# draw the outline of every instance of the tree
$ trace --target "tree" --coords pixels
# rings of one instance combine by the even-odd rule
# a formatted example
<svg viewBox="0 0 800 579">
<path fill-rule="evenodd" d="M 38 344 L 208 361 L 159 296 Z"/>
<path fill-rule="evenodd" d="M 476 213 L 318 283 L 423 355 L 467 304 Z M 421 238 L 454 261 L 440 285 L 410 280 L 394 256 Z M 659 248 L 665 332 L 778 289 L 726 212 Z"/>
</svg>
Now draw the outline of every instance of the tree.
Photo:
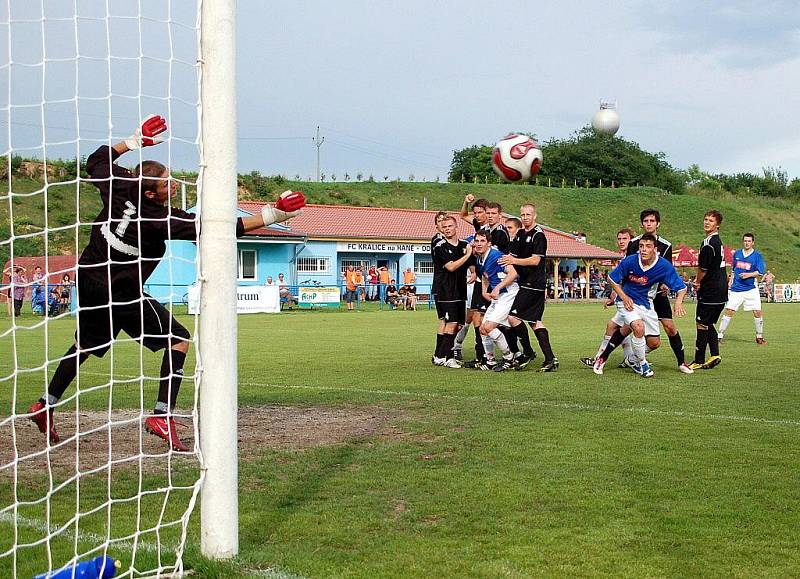
<svg viewBox="0 0 800 579">
<path fill-rule="evenodd" d="M 454 152 L 448 179 L 450 182 L 471 181 L 476 177 L 483 179 L 494 172 L 491 167 L 491 156 L 493 147 L 486 145 L 475 145 Z"/>
<path fill-rule="evenodd" d="M 588 127 L 584 127 L 565 140 L 553 139 L 542 145 L 544 160 L 540 174 L 558 183 L 562 180 L 584 182 L 596 186 L 600 181 L 620 183 L 638 183 L 662 188 L 673 193 L 683 193 L 688 175 L 673 168 L 666 160 L 664 153 L 652 153 L 642 150 L 638 144 L 615 136 L 598 133 Z"/>
<path fill-rule="evenodd" d="M 589 127 L 585 127 L 566 139 L 553 139 L 541 145 L 544 159 L 540 175 L 551 183 L 588 183 L 592 186 L 597 186 L 601 180 L 606 183 L 625 184 L 639 183 L 662 188 L 674 193 L 684 193 L 687 174 L 672 168 L 663 153 L 650 153 L 641 149 L 637 143 L 613 136 L 598 133 Z M 492 147 L 488 145 L 475 145 L 454 152 L 449 177 L 451 182 L 494 179 L 491 164 Z"/>
</svg>

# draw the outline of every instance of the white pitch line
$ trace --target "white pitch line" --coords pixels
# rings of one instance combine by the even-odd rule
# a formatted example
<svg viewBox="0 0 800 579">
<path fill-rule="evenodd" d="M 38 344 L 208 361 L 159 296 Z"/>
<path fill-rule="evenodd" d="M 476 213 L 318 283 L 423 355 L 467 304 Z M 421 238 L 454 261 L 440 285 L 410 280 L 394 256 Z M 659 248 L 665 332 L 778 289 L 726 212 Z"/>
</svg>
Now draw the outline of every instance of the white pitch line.
<svg viewBox="0 0 800 579">
<path fill-rule="evenodd" d="M 17 514 L 16 521 L 18 526 L 49 534 L 54 533 L 61 528 L 57 525 L 53 525 L 49 526 L 43 521 L 22 516 Z M 139 540 L 136 545 L 136 549 L 146 552 L 158 553 L 159 551 L 164 552 L 176 552 L 177 545 L 162 544 L 160 547 L 157 543 L 145 540 Z M 108 537 L 91 532 L 79 531 L 78 536 L 79 540 L 95 544 L 102 544 L 109 541 Z M 133 551 L 133 542 L 128 540 L 115 542 L 112 538 L 110 543 L 113 549 L 119 549 L 129 551 Z M 0 523 L 14 524 L 15 517 L 9 513 L 0 513 Z"/>
<path fill-rule="evenodd" d="M 538 401 L 483 397 L 479 396 L 462 396 L 425 392 L 414 392 L 402 390 L 384 390 L 361 388 L 320 386 L 312 385 L 291 385 L 250 382 L 243 382 L 239 385 L 273 388 L 345 392 L 388 395 L 404 397 L 492 403 L 519 406 L 539 407 L 559 409 L 601 412 L 621 412 L 641 414 L 650 414 L 700 420 L 714 420 L 738 422 L 744 422 L 774 426 L 800 426 L 800 421 L 787 419 L 774 419 L 748 416 L 716 414 L 710 413 L 704 414 L 673 410 L 654 409 L 641 407 L 624 407 L 606 406 L 582 403 Z"/>
</svg>

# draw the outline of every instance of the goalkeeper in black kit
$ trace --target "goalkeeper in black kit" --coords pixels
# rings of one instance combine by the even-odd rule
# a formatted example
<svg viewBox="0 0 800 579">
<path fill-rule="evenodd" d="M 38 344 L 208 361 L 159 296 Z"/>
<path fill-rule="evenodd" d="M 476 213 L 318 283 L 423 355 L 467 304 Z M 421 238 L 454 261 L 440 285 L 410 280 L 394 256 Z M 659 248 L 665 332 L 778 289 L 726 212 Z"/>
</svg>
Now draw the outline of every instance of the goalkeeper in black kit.
<svg viewBox="0 0 800 579">
<path fill-rule="evenodd" d="M 167 240 L 196 241 L 199 228 L 199 216 L 169 206 L 170 199 L 176 195 L 177 185 L 171 178 L 169 168 L 154 160 L 145 160 L 132 171 L 115 163 L 126 152 L 160 143 L 168 127 L 161 116 L 149 116 L 130 138 L 111 146 L 100 146 L 87 160 L 86 169 L 102 200 L 103 208 L 94 221 L 89 242 L 80 256 L 77 266 L 77 289 L 79 304 L 75 342 L 63 356 L 51 380 L 46 395 L 29 407 L 30 418 L 54 445 L 60 440 L 54 425 L 53 410 L 77 374 L 79 366 L 91 356 L 104 357 L 121 330 L 152 351 L 164 350 L 157 401 L 152 414 L 143 421 L 147 431 L 167 441 L 173 450 L 188 451 L 176 433 L 173 413 L 183 374 L 183 367 L 189 347 L 190 333 L 164 306 L 145 292 L 142 288 L 165 254 Z M 261 214 L 237 219 L 236 235 L 297 216 L 306 202 L 302 193 L 285 192 L 274 206 L 265 205 Z"/>
</svg>

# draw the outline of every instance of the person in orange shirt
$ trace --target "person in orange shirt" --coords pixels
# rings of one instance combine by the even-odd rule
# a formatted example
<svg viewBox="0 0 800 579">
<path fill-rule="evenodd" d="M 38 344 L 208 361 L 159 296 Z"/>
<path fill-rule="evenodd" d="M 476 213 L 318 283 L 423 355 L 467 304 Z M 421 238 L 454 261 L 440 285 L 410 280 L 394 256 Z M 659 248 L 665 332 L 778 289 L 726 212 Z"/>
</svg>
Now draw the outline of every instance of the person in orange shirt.
<svg viewBox="0 0 800 579">
<path fill-rule="evenodd" d="M 345 300 L 348 310 L 354 310 L 354 303 L 357 298 L 357 282 L 356 273 L 354 270 L 353 266 L 348 266 L 344 275 L 346 287 L 345 296 Z"/>
<path fill-rule="evenodd" d="M 412 285 L 416 283 L 416 279 L 415 275 L 409 266 L 404 273 L 404 285 Z"/>
<path fill-rule="evenodd" d="M 383 302 L 385 298 L 386 289 L 390 281 L 390 277 L 388 269 L 384 265 L 378 269 L 379 284 L 379 299 Z"/>
<path fill-rule="evenodd" d="M 355 272 L 355 276 L 354 280 L 357 287 L 358 292 L 360 300 L 365 300 L 365 276 L 363 266 L 359 266 Z"/>
</svg>

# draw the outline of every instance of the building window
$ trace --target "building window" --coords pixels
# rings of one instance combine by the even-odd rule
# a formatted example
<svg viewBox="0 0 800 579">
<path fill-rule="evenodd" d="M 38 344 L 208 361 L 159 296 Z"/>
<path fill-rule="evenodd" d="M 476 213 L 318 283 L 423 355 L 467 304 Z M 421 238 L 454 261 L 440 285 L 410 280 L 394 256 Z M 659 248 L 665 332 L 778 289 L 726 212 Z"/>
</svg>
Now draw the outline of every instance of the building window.
<svg viewBox="0 0 800 579">
<path fill-rule="evenodd" d="M 255 280 L 257 277 L 257 254 L 256 250 L 245 250 L 243 249 L 239 251 L 238 262 L 238 280 Z"/>
<path fill-rule="evenodd" d="M 355 270 L 362 266 L 365 272 L 369 269 L 370 265 L 369 260 L 347 260 L 343 259 L 341 262 L 341 273 L 343 276 L 348 267 L 352 265 Z"/>
<path fill-rule="evenodd" d="M 301 257 L 297 259 L 297 265 L 296 269 L 298 273 L 328 273 L 330 269 L 330 258 L 326 257 Z"/>
<path fill-rule="evenodd" d="M 429 259 L 420 259 L 415 261 L 415 273 L 420 274 L 427 275 L 431 275 L 434 273 L 434 269 L 433 262 Z"/>
</svg>

